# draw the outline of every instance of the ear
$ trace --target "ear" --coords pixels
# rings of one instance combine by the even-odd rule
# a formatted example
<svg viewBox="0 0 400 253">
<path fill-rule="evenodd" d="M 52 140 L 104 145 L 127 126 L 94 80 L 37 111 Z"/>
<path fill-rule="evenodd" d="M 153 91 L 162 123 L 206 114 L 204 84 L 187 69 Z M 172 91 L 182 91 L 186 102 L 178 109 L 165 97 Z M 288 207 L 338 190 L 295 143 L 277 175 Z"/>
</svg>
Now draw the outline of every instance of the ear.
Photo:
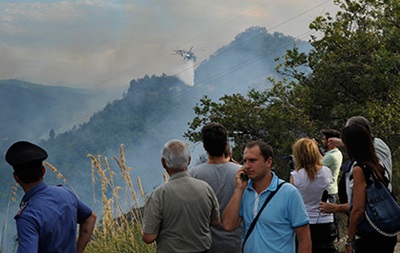
<svg viewBox="0 0 400 253">
<path fill-rule="evenodd" d="M 161 162 L 164 169 L 167 169 L 167 166 L 164 158 L 161 158 Z"/>
<path fill-rule="evenodd" d="M 46 172 L 46 169 L 44 165 L 42 165 L 42 176 L 44 176 Z"/>
<path fill-rule="evenodd" d="M 189 156 L 188 163 L 187 165 L 189 165 L 191 161 L 191 156 Z"/>
<path fill-rule="evenodd" d="M 13 176 L 16 182 L 20 184 L 20 182 L 19 178 L 16 174 L 14 171 Z"/>
<path fill-rule="evenodd" d="M 273 159 L 274 158 L 270 157 L 265 161 L 269 169 L 270 168 L 271 168 L 273 163 Z"/>
</svg>

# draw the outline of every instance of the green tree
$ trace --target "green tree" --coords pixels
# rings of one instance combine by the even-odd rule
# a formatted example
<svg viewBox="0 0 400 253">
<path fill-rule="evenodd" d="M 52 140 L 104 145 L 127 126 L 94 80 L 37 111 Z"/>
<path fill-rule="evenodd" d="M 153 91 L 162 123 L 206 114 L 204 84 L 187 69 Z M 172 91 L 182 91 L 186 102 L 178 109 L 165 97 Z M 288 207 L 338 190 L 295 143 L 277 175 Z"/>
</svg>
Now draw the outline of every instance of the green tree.
<svg viewBox="0 0 400 253">
<path fill-rule="evenodd" d="M 397 144 L 400 140 L 400 74 L 400 59 L 398 43 L 400 36 L 400 0 L 334 0 L 340 9 L 334 17 L 328 13 L 315 19 L 310 25 L 310 29 L 315 30 L 309 41 L 313 48 L 309 53 L 300 52 L 297 48 L 287 51 L 282 63 L 276 67 L 281 79 L 269 78 L 273 85 L 269 91 L 250 91 L 247 99 L 239 95 L 222 97 L 219 104 L 203 98 L 195 110 L 197 116 L 190 125 L 190 129 L 186 134 L 196 141 L 196 130 L 207 121 L 218 121 L 227 127 L 234 142 L 240 145 L 252 138 L 259 138 L 271 143 L 279 155 L 290 151 L 290 147 L 294 140 L 304 135 L 315 136 L 322 127 L 342 128 L 349 117 L 361 114 L 370 120 L 375 135 L 383 139 L 391 148 L 396 169 L 399 159 Z M 399 172 L 394 168 L 394 185 L 398 184 Z"/>
<path fill-rule="evenodd" d="M 185 134 L 191 141 L 196 142 L 201 140 L 199 131 L 203 125 L 209 122 L 218 122 L 222 124 L 226 127 L 230 139 L 234 142 L 233 155 L 236 160 L 241 161 L 243 151 L 246 144 L 249 140 L 262 140 L 270 144 L 274 148 L 277 159 L 275 159 L 277 173 L 282 177 L 288 177 L 290 169 L 286 160 L 280 158 L 291 153 L 291 144 L 300 136 L 308 135 L 314 128 L 312 123 L 304 113 L 294 105 L 281 100 L 276 97 L 277 92 L 281 92 L 280 96 L 285 96 L 284 91 L 277 85 L 273 90 L 260 92 L 261 91 L 250 90 L 247 97 L 237 94 L 220 98 L 220 102 L 214 102 L 206 96 L 201 99 L 194 109 L 196 116 L 190 124 L 189 129 Z"/>
<path fill-rule="evenodd" d="M 336 0 L 335 2 L 341 9 L 334 18 L 329 14 L 323 17 L 318 17 L 310 24 L 310 28 L 323 37 L 312 36 L 310 42 L 313 48 L 307 56 L 300 54 L 294 50 L 288 52 L 285 64 L 281 67 L 281 73 L 291 75 L 304 90 L 306 102 L 304 110 L 319 127 L 325 127 L 331 125 L 342 128 L 347 117 L 355 115 L 363 115 L 371 121 L 375 133 L 389 143 L 393 151 L 396 151 L 400 135 L 400 127 L 398 115 L 400 111 L 399 103 L 400 81 L 400 62 L 399 49 L 396 45 L 400 37 L 400 2 L 389 0 L 357 0 Z M 310 74 L 300 71 L 305 68 L 310 69 Z"/>
</svg>

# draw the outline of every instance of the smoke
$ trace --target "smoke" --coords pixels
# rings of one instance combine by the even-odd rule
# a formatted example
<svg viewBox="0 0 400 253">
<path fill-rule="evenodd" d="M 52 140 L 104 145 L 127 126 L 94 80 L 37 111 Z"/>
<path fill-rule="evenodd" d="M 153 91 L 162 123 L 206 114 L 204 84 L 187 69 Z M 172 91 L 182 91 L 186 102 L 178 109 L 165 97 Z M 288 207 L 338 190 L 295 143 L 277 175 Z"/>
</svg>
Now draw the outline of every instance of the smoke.
<svg viewBox="0 0 400 253">
<path fill-rule="evenodd" d="M 175 70 L 176 76 L 183 82 L 189 86 L 194 86 L 194 62 L 190 60 L 189 60 L 178 66 L 177 67 Z"/>
</svg>

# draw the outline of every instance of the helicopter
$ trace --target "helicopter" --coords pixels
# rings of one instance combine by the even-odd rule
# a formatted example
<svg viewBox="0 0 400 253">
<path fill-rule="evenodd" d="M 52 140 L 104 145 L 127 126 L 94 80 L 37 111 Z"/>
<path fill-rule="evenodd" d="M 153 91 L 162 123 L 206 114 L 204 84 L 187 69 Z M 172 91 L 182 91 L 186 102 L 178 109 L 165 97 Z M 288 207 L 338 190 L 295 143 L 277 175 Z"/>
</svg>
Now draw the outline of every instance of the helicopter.
<svg viewBox="0 0 400 253">
<path fill-rule="evenodd" d="M 184 50 L 180 49 L 174 50 L 176 56 L 178 54 L 186 61 L 191 61 L 196 62 L 197 58 L 194 54 L 192 50 L 194 48 L 192 47 L 188 50 Z"/>
</svg>

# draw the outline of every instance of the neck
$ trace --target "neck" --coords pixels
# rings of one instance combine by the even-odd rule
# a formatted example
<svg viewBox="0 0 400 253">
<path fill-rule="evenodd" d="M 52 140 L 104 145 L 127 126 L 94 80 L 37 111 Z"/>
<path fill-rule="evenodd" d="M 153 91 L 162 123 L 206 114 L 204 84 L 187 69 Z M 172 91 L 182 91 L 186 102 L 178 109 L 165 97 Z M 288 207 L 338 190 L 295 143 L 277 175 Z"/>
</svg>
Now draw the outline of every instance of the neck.
<svg viewBox="0 0 400 253">
<path fill-rule="evenodd" d="M 266 176 L 265 175 L 262 179 L 253 181 L 252 179 L 253 187 L 258 194 L 267 189 L 271 183 L 272 179 L 272 173 L 269 171 Z"/>
<path fill-rule="evenodd" d="M 28 184 L 20 182 L 20 185 L 26 194 L 30 189 L 31 189 L 41 182 L 43 181 L 42 180 L 38 181 L 31 183 L 26 183 Z"/>
<path fill-rule="evenodd" d="M 212 156 L 208 155 L 208 161 L 206 161 L 210 164 L 222 164 L 227 163 L 226 159 L 223 155 L 221 156 Z"/>
<path fill-rule="evenodd" d="M 182 169 L 166 169 L 167 172 L 169 176 L 171 176 L 180 172 L 186 171 L 188 169 L 186 168 Z"/>
</svg>

